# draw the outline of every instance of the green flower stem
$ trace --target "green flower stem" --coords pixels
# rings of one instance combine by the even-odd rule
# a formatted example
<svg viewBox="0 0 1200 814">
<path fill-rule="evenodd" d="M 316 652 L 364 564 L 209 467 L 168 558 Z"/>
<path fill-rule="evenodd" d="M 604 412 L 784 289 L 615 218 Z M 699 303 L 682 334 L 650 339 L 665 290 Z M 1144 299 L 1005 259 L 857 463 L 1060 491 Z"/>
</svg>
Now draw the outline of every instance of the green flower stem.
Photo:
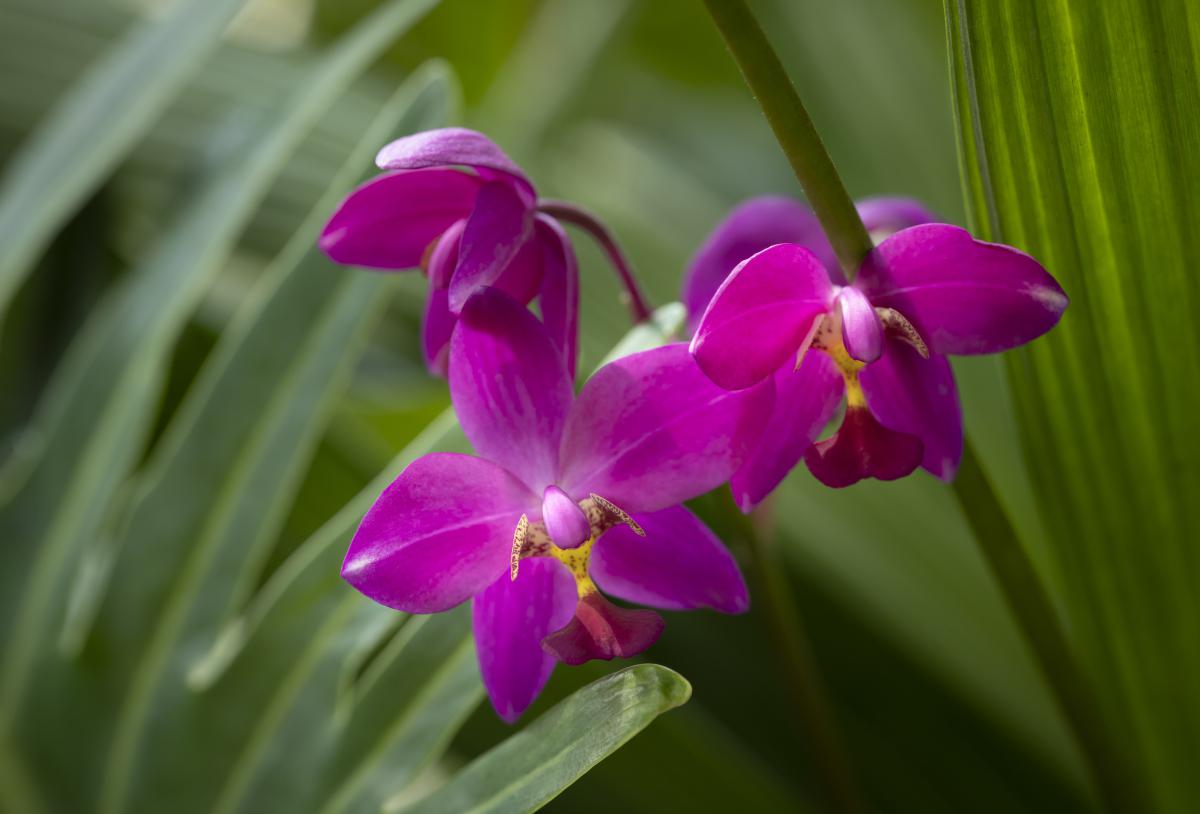
<svg viewBox="0 0 1200 814">
<path fill-rule="evenodd" d="M 617 274 L 625 290 L 623 298 L 630 312 L 635 325 L 652 320 L 652 310 L 648 304 L 629 263 L 614 236 L 598 217 L 583 207 L 565 201 L 553 200 L 541 200 L 538 205 L 538 210 L 557 219 L 575 226 L 587 232 L 605 253 Z"/>
<path fill-rule="evenodd" d="M 855 784 L 850 762 L 841 736 L 836 714 L 828 696 L 800 614 L 786 580 L 786 565 L 779 557 L 775 546 L 764 540 L 756 524 L 737 508 L 729 488 L 725 486 L 720 493 L 726 515 L 735 522 L 746 545 L 750 560 L 751 574 L 758 586 L 756 594 L 763 602 L 765 614 L 791 689 L 798 729 L 820 779 L 824 793 L 832 810 L 846 814 L 857 814 L 866 810 Z"/>
<path fill-rule="evenodd" d="M 1111 812 L 1138 812 L 1148 810 L 1128 768 L 1105 728 L 1093 687 L 1080 668 L 1049 595 L 968 441 L 952 488 L 990 570 L 1022 632 L 1084 756 L 1106 809 Z"/>
<path fill-rule="evenodd" d="M 1090 768 L 1106 809 L 1115 813 L 1146 810 L 1139 801 L 1143 799 L 1102 721 L 1094 690 L 1075 659 L 1060 620 L 1040 578 L 1026 554 L 1004 510 L 968 444 L 953 488 L 980 548 Z M 873 246 L 853 204 L 796 91 L 760 26 L 743 0 L 704 0 L 709 12 L 772 127 L 849 279 Z"/>
<path fill-rule="evenodd" d="M 874 246 L 840 177 L 797 92 L 778 57 L 744 0 L 704 0 L 709 12 L 751 91 L 759 103 L 830 242 L 848 280 L 853 280 L 862 261 Z"/>
</svg>

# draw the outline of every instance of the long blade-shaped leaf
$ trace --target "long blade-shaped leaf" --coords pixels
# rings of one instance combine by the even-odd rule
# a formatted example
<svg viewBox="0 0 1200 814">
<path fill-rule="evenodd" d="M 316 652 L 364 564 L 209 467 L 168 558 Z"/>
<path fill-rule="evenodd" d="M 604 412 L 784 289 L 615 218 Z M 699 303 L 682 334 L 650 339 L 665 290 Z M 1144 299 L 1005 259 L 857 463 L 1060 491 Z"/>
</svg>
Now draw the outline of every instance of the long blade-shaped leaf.
<svg viewBox="0 0 1200 814">
<path fill-rule="evenodd" d="M 476 706 L 482 692 L 470 645 L 469 616 L 465 609 L 442 616 L 408 620 L 355 594 L 339 577 L 340 560 L 362 515 L 384 485 L 416 457 L 434 449 L 465 450 L 465 442 L 449 412 L 405 448 L 382 476 L 315 533 L 272 577 L 237 620 L 231 621 L 205 658 L 194 663 L 186 678 L 194 707 L 188 718 L 191 743 L 173 750 L 173 769 L 158 773 L 163 780 L 197 772 L 185 763 L 196 750 L 208 755 L 206 780 L 198 777 L 190 804 L 196 811 L 317 811 L 354 767 L 337 758 L 344 751 L 358 756 L 360 765 L 376 767 L 379 760 L 361 760 L 370 753 L 389 760 L 399 786 L 442 750 L 464 715 Z M 363 666 L 363 659 L 400 622 L 402 627 L 371 665 Z M 369 775 L 352 786 L 369 789 Z M 398 681 L 395 670 L 403 664 L 405 675 Z M 342 746 L 352 740 L 364 748 Z M 400 744 L 401 754 L 387 747 Z"/>
<path fill-rule="evenodd" d="M 141 25 L 122 40 L 114 44 L 101 63 L 89 69 L 58 106 L 28 137 L 23 151 L 15 157 L 0 191 L 0 308 L 1 322 L 10 300 L 32 264 L 61 225 L 147 129 L 217 43 L 222 31 L 246 0 L 181 0 L 169 14 Z"/>
<path fill-rule="evenodd" d="M 1060 587 L 1080 655 L 1099 689 L 1113 736 L 1149 787 L 1157 810 L 1186 811 L 1200 795 L 1194 757 L 1200 747 L 1200 561 L 1190 528 L 1200 481 L 1200 432 L 1194 414 L 1200 399 L 1200 282 L 1193 265 L 1200 248 L 1195 180 L 1200 174 L 1197 55 L 1200 51 L 1200 17 L 1189 3 L 1128 0 L 1100 3 L 958 0 L 947 3 L 966 194 L 977 233 L 1033 252 L 1058 278 L 1073 300 L 1059 328 L 1030 348 L 1009 357 L 1009 370 L 1031 471 L 1049 537 L 1053 582 Z"/>
<path fill-rule="evenodd" d="M 222 165 L 125 286 L 115 292 L 80 335 L 48 391 L 46 402 L 20 460 L 13 462 L 3 486 L 12 491 L 0 511 L 0 535 L 6 540 L 0 565 L 0 618 L 15 619 L 3 632 L 5 647 L 0 703 L 0 722 L 9 722 L 26 689 L 34 650 L 56 625 L 54 599 L 65 593 L 68 575 L 110 508 L 112 499 L 141 450 L 172 344 L 201 294 L 230 251 L 242 225 L 313 122 L 399 33 L 416 21 L 437 0 L 395 0 L 380 8 L 337 44 L 283 108 L 279 116 L 242 158 Z"/>
<path fill-rule="evenodd" d="M 451 811 L 473 814 L 512 812 L 518 814 L 535 811 L 554 798 L 586 771 L 650 724 L 657 716 L 688 701 L 692 687 L 681 675 L 659 665 L 644 664 L 630 667 L 596 681 L 555 706 L 526 729 L 514 735 L 473 762 L 442 789 L 406 810 L 406 814 L 434 814 Z"/>
<path fill-rule="evenodd" d="M 280 273 L 263 281 L 263 302 L 248 304 L 245 323 L 227 333 L 155 455 L 141 485 L 121 537 L 122 548 L 113 570 L 139 573 L 138 584 L 109 592 L 100 614 L 97 634 L 116 657 L 109 682 L 130 687 L 119 716 L 107 783 L 114 802 L 127 789 L 136 808 L 156 809 L 153 781 L 129 782 L 135 777 L 171 778 L 178 754 L 163 745 L 186 713 L 185 674 L 253 587 L 335 398 L 383 300 L 384 276 L 338 273 L 311 242 L 332 201 L 323 200 L 282 258 Z M 420 76 L 397 97 L 367 134 L 349 169 L 365 164 L 364 153 L 384 140 L 430 77 Z"/>
</svg>

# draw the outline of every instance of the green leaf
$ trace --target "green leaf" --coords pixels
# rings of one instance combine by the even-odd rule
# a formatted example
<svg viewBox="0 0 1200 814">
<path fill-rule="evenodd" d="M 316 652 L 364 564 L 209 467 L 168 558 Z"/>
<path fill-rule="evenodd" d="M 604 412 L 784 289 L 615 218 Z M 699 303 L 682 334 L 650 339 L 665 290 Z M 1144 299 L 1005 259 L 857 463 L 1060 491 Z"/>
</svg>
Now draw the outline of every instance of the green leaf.
<svg viewBox="0 0 1200 814">
<path fill-rule="evenodd" d="M 182 724 L 187 693 L 183 678 L 193 662 L 252 591 L 328 415 L 384 299 L 386 276 L 339 273 L 312 243 L 320 225 L 346 181 L 336 184 L 244 308 L 241 318 L 226 334 L 138 480 L 132 505 L 119 535 L 121 547 L 112 571 L 139 574 L 136 583 L 108 593 L 98 618 L 97 633 L 114 659 L 108 682 L 130 687 L 118 720 L 108 783 L 115 802 L 127 788 L 146 809 L 153 809 L 153 782 L 124 783 L 136 772 L 154 775 L 156 766 L 168 765 L 174 750 L 163 748 L 156 734 Z M 393 132 L 399 118 L 423 92 L 444 83 L 441 73 L 423 72 L 405 85 L 365 135 L 346 167 L 356 177 L 369 152 Z"/>
<path fill-rule="evenodd" d="M 1200 495 L 1200 433 L 1194 410 L 1200 399 L 1200 281 L 1193 266 L 1200 248 L 1195 180 L 1200 174 L 1197 55 L 1200 51 L 1200 19 L 1188 3 L 1127 0 L 1101 3 L 961 0 L 946 3 L 965 188 L 975 233 L 1031 252 L 1059 279 L 1072 301 L 1059 327 L 1028 348 L 1007 357 L 1029 471 L 1048 536 L 1049 579 L 1060 594 L 1077 652 L 1100 694 L 1111 736 L 1149 790 L 1154 810 L 1187 811 L 1200 793 L 1193 759 L 1200 722 L 1200 592 L 1200 565 L 1190 533 L 1196 493 Z"/>
<path fill-rule="evenodd" d="M 171 348 L 195 304 L 232 249 L 239 231 L 293 150 L 324 111 L 399 33 L 416 21 L 436 0 L 394 0 L 376 11 L 336 45 L 284 105 L 272 123 L 239 156 L 221 164 L 182 213 L 179 220 L 82 330 L 48 389 L 42 409 L 22 447 L 6 469 L 0 487 L 0 535 L 7 541 L 0 559 L 0 610 L 9 622 L 0 633 L 5 646 L 0 703 L 0 730 L 12 719 L 26 691 L 39 643 L 54 639 L 57 632 L 55 597 L 65 594 L 71 572 L 112 508 L 112 502 L 145 442 Z"/>
<path fill-rule="evenodd" d="M 660 307 L 653 312 L 649 321 L 634 326 L 612 349 L 600 363 L 603 364 L 637 352 L 655 348 L 680 339 L 686 322 L 686 310 L 681 303 L 673 302 Z"/>
<path fill-rule="evenodd" d="M 444 749 L 451 735 L 483 695 L 473 654 L 468 607 L 437 616 L 409 618 L 360 597 L 340 579 L 339 568 L 349 541 L 362 516 L 384 486 L 418 456 L 434 450 L 463 450 L 466 445 L 449 410 L 396 456 L 391 465 L 287 560 L 238 618 L 230 621 L 206 655 L 193 663 L 186 678 L 200 708 L 189 714 L 194 739 L 173 749 L 173 759 L 161 765 L 162 795 L 177 794 L 178 774 L 197 775 L 197 767 L 186 768 L 190 756 L 203 752 L 211 781 L 196 776 L 192 804 L 197 811 L 344 811 L 369 803 L 377 810 L 382 799 L 401 789 Z"/>
<path fill-rule="evenodd" d="M 27 136 L 24 149 L 13 159 L 0 191 L 0 244 L 6 248 L 0 256 L 0 322 L 18 286 L 55 233 L 153 123 L 218 42 L 223 30 L 246 0 L 180 0 L 169 14 L 148 20 L 110 48 L 100 64 L 90 68 L 51 113 Z"/>
<path fill-rule="evenodd" d="M 538 810 L 591 768 L 651 723 L 657 716 L 688 701 L 692 688 L 682 676 L 660 665 L 644 664 L 626 668 L 594 682 L 555 706 L 529 726 L 472 762 L 443 788 L 404 811 L 408 814 L 436 814 L 450 811 L 473 814 L 512 812 L 516 814 Z"/>
</svg>

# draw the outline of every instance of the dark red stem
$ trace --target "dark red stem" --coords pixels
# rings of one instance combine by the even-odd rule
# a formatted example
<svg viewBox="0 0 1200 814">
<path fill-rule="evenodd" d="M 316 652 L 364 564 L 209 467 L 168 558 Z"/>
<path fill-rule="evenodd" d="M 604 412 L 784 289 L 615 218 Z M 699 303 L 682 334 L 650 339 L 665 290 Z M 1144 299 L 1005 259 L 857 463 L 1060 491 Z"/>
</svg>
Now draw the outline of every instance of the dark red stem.
<svg viewBox="0 0 1200 814">
<path fill-rule="evenodd" d="M 550 216 L 583 229 L 591 236 L 605 253 L 618 275 L 625 289 L 625 300 L 629 308 L 635 324 L 651 320 L 652 313 L 624 254 L 612 234 L 596 215 L 577 205 L 568 202 L 556 200 L 541 200 L 537 206 L 540 211 Z"/>
</svg>

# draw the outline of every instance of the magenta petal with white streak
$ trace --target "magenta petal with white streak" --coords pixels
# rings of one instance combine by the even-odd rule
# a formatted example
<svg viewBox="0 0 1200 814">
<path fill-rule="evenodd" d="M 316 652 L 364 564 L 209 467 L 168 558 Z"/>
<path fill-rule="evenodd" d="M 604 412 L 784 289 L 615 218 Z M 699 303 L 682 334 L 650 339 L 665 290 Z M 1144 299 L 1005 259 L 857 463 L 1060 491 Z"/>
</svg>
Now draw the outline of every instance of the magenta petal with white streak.
<svg viewBox="0 0 1200 814">
<path fill-rule="evenodd" d="M 410 613 L 428 613 L 446 610 L 472 597 L 499 576 L 507 573 L 512 534 L 521 514 L 538 505 L 540 499 L 506 469 L 476 457 L 449 453 L 432 453 L 416 460 L 384 491 L 364 518 L 353 538 L 342 567 L 342 576 L 361 593 L 381 604 Z"/>
<path fill-rule="evenodd" d="M 876 306 L 892 307 L 907 317 L 936 354 L 979 354 L 999 352 L 1024 344 L 1042 335 L 1057 323 L 1069 301 L 1063 290 L 1036 260 L 1015 248 L 976 240 L 964 229 L 944 224 L 927 224 L 900 231 L 880 244 L 866 261 L 855 284 Z"/>
</svg>

